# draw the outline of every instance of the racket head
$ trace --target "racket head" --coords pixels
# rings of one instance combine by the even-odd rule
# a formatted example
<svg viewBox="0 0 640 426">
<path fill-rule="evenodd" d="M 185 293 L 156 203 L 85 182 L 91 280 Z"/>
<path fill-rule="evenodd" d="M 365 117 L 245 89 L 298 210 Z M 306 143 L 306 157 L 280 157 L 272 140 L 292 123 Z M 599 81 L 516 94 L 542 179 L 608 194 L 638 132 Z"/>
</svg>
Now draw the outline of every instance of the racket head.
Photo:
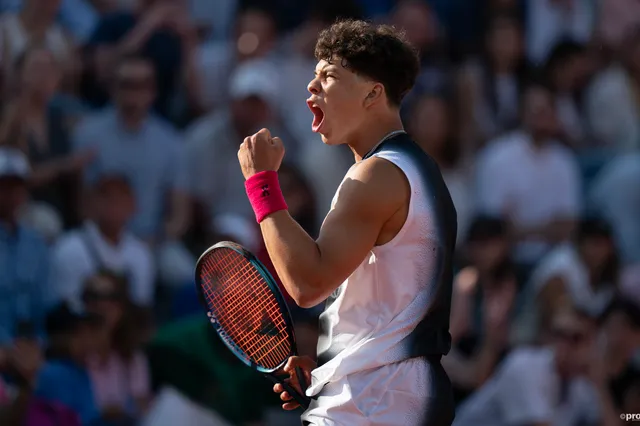
<svg viewBox="0 0 640 426">
<path fill-rule="evenodd" d="M 274 279 L 264 265 L 249 251 L 239 244 L 228 241 L 222 241 L 207 249 L 197 261 L 195 273 L 196 286 L 199 298 L 207 313 L 208 319 L 225 345 L 244 363 L 260 372 L 270 374 L 282 368 L 290 356 L 296 355 L 297 350 L 292 318 L 287 304 Z"/>
</svg>

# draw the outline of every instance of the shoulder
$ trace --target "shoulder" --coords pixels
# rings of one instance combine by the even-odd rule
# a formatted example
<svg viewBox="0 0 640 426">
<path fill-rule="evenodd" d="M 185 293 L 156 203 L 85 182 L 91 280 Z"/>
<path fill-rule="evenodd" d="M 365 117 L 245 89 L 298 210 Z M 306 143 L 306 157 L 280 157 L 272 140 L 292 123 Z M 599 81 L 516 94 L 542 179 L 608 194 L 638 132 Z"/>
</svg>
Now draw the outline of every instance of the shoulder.
<svg viewBox="0 0 640 426">
<path fill-rule="evenodd" d="M 348 171 L 338 191 L 336 202 L 336 209 L 343 207 L 349 209 L 355 209 L 363 215 L 390 215 L 400 208 L 406 201 L 410 193 L 410 186 L 407 178 L 401 169 L 390 161 L 379 157 L 371 157 L 356 164 Z"/>
<path fill-rule="evenodd" d="M 56 256 L 66 257 L 71 258 L 75 258 L 79 253 L 83 251 L 83 245 L 80 234 L 80 230 L 73 230 L 66 233 L 61 236 L 53 247 L 53 251 Z"/>
<path fill-rule="evenodd" d="M 21 225 L 19 229 L 20 234 L 20 238 L 29 245 L 33 249 L 38 249 L 43 252 L 47 252 L 47 244 L 44 237 L 40 233 L 33 229 L 27 226 Z"/>
<path fill-rule="evenodd" d="M 522 149 L 526 142 L 525 140 L 526 136 L 521 132 L 515 132 L 509 133 L 492 141 L 478 153 L 478 164 L 484 166 L 495 165 L 510 162 L 522 153 Z"/>
<path fill-rule="evenodd" d="M 185 142 L 189 149 L 197 149 L 204 145 L 209 145 L 211 142 L 211 138 L 215 136 L 219 129 L 223 127 L 226 122 L 229 115 L 226 111 L 216 111 L 196 120 L 185 130 Z"/>
<path fill-rule="evenodd" d="M 515 376 L 523 378 L 536 376 L 544 373 L 550 366 L 553 358 L 553 354 L 549 349 L 533 347 L 524 347 L 515 350 L 505 359 L 502 373 L 509 377 Z"/>
<path fill-rule="evenodd" d="M 143 241 L 138 238 L 133 234 L 129 234 L 126 241 L 127 245 L 127 250 L 131 256 L 130 261 L 135 261 L 136 263 L 141 259 L 150 260 L 152 257 L 151 251 L 148 245 Z"/>
<path fill-rule="evenodd" d="M 181 137 L 181 133 L 169 122 L 158 116 L 154 115 L 149 118 L 149 124 L 154 136 L 157 136 L 167 143 L 172 144 L 178 144 Z"/>
</svg>

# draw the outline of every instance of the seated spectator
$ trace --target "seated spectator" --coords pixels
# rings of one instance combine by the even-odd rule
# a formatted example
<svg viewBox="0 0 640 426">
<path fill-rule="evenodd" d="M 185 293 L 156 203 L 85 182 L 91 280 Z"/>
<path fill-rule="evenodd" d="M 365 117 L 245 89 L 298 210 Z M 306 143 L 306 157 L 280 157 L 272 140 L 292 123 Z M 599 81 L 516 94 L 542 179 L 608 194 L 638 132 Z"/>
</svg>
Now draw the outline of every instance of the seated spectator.
<svg viewBox="0 0 640 426">
<path fill-rule="evenodd" d="M 618 281 L 619 271 L 618 257 L 610 228 L 605 222 L 595 219 L 586 219 L 581 221 L 576 234 L 575 241 L 558 246 L 542 259 L 540 263 L 533 271 L 525 293 L 526 304 L 523 314 L 527 319 L 521 330 L 529 328 L 526 340 L 530 343 L 536 340 L 540 333 L 544 333 L 556 311 L 572 306 L 591 313 L 595 316 L 600 315 L 612 301 Z"/>
<path fill-rule="evenodd" d="M 635 95 L 637 85 L 636 81 L 640 75 L 640 27 L 636 27 L 626 36 L 619 55 L 621 61 L 612 64 L 595 78 L 588 89 L 585 98 L 585 104 L 587 119 L 591 126 L 593 135 L 598 143 L 605 146 L 619 151 L 630 152 L 640 147 L 640 112 Z"/>
<path fill-rule="evenodd" d="M 40 371 L 36 382 L 35 395 L 47 401 L 60 403 L 73 410 L 80 418 L 83 426 L 91 426 L 99 424 L 101 417 L 95 399 L 92 384 L 87 368 L 88 357 L 95 349 L 95 338 L 101 324 L 101 320 L 92 315 L 74 311 L 68 305 L 62 304 L 53 309 L 47 316 L 46 323 L 46 329 L 49 339 L 49 345 L 47 353 L 47 359 Z"/>
<path fill-rule="evenodd" d="M 152 305 L 155 292 L 155 267 L 152 254 L 147 245 L 126 229 L 129 222 L 135 211 L 135 201 L 132 189 L 128 180 L 120 175 L 103 175 L 93 184 L 89 198 L 89 218 L 83 226 L 62 236 L 53 249 L 52 258 L 52 283 L 56 297 L 66 301 L 77 307 L 81 307 L 81 298 L 85 280 L 100 272 L 109 272 L 117 275 L 127 282 L 127 292 L 132 301 L 139 305 L 148 307 Z"/>
<path fill-rule="evenodd" d="M 79 63 L 74 42 L 71 38 L 55 21 L 60 8 L 61 0 L 43 2 L 38 0 L 23 0 L 22 9 L 17 13 L 5 13 L 0 19 L 0 34 L 2 41 L 0 46 L 4 89 L 10 91 L 16 81 L 14 65 L 19 57 L 32 45 L 40 45 L 50 51 L 62 67 L 61 73 L 64 87 L 73 91 L 72 87 L 78 76 Z"/>
<path fill-rule="evenodd" d="M 459 137 L 457 117 L 451 101 L 441 96 L 433 95 L 425 95 L 417 100 L 412 107 L 412 113 L 409 123 L 410 133 L 418 144 L 437 162 L 443 175 L 456 209 L 458 224 L 458 242 L 462 241 L 465 235 L 474 211 L 471 183 L 472 174 L 469 165 L 465 163 L 465 153 Z"/>
<path fill-rule="evenodd" d="M 596 33 L 597 40 L 605 48 L 612 51 L 618 51 L 626 35 L 640 24 L 640 4 L 632 0 L 608 0 L 600 3 Z"/>
<path fill-rule="evenodd" d="M 639 380 L 638 379 L 639 371 L 634 359 L 640 348 L 640 306 L 637 299 L 631 299 L 622 291 L 603 317 L 601 331 L 601 344 L 596 355 L 598 369 L 594 371 L 603 399 L 603 417 L 612 420 L 605 425 L 614 425 L 613 419 L 618 419 L 620 413 L 635 413 L 640 401 L 638 391 Z"/>
<path fill-rule="evenodd" d="M 171 265 L 169 274 L 162 269 L 160 278 L 163 283 L 181 285 L 192 278 L 194 260 L 178 242 L 189 226 L 190 214 L 190 199 L 187 193 L 187 170 L 180 136 L 171 125 L 154 115 L 150 110 L 155 94 L 154 70 L 152 64 L 141 56 L 123 58 L 115 72 L 114 105 L 88 118 L 79 125 L 74 135 L 76 150 L 95 149 L 97 157 L 87 170 L 85 180 L 90 184 L 104 173 L 125 175 L 132 186 L 137 208 L 129 227 L 135 235 L 149 243 L 159 256 L 168 259 L 166 264 L 159 261 L 157 265 Z"/>
<path fill-rule="evenodd" d="M 146 356 L 140 351 L 141 335 L 134 313 L 135 308 L 128 299 L 125 283 L 116 277 L 105 274 L 99 274 L 88 279 L 84 290 L 83 297 L 87 311 L 104 319 L 102 327 L 97 334 L 96 352 L 88 357 L 88 367 L 96 400 L 104 418 L 117 424 L 138 419 L 146 412 L 150 401 L 150 380 Z"/>
<path fill-rule="evenodd" d="M 588 51 L 586 46 L 570 40 L 566 40 L 558 43 L 551 51 L 544 70 L 547 79 L 552 86 L 556 95 L 556 101 L 558 112 L 558 117 L 562 127 L 564 139 L 569 145 L 579 150 L 584 148 L 591 143 L 588 124 L 583 114 L 580 95 L 588 83 L 592 72 L 592 66 Z"/>
<path fill-rule="evenodd" d="M 25 205 L 28 197 L 27 181 L 31 175 L 26 157 L 18 150 L 0 146 L 0 346 L 13 341 L 19 322 L 29 322 L 39 331 L 43 313 L 46 309 L 48 301 L 49 265 L 49 257 L 48 248 L 43 238 L 38 233 L 20 223 L 18 215 L 21 207 Z"/>
<path fill-rule="evenodd" d="M 482 53 L 478 59 L 470 61 L 462 67 L 458 80 L 458 103 L 461 109 L 461 124 L 464 143 L 475 148 L 517 126 L 519 121 L 518 110 L 528 75 L 528 68 L 524 54 L 522 27 L 516 18 L 506 15 L 500 15 L 492 18 L 488 28 Z"/>
<path fill-rule="evenodd" d="M 613 160 L 597 175 L 589 191 L 590 206 L 600 215 L 609 221 L 613 229 L 623 264 L 640 264 L 640 207 L 640 196 L 637 186 L 640 181 L 640 153 L 629 153 Z"/>
<path fill-rule="evenodd" d="M 550 0 L 542 1 L 524 2 L 526 6 L 527 54 L 531 63 L 544 63 L 547 59 L 550 51 L 559 40 L 565 37 L 570 38 L 582 43 L 587 43 L 591 38 L 595 25 L 595 19 L 599 3 L 567 0 Z"/>
<path fill-rule="evenodd" d="M 186 132 L 186 147 L 188 159 L 189 181 L 189 188 L 194 197 L 199 209 L 205 212 L 203 216 L 209 224 L 213 217 L 219 214 L 230 213 L 250 218 L 256 217 L 247 198 L 244 184 L 245 180 L 238 165 L 237 152 L 244 138 L 265 127 L 269 128 L 273 135 L 277 135 L 287 142 L 287 149 L 294 153 L 295 142 L 285 134 L 281 126 L 277 126 L 277 111 L 274 106 L 278 96 L 277 71 L 271 64 L 262 60 L 254 60 L 245 62 L 236 69 L 232 77 L 229 89 L 232 100 L 229 108 L 213 112 L 194 123 Z"/>
<path fill-rule="evenodd" d="M 144 0 L 137 3 L 133 11 L 122 10 L 108 14 L 101 18 L 86 48 L 88 67 L 84 92 L 93 105 L 100 107 L 108 103 L 109 97 L 108 88 L 112 71 L 126 56 L 139 53 L 150 61 L 156 77 L 154 81 L 150 82 L 158 96 L 153 99 L 156 112 L 166 118 L 172 116 L 173 98 L 179 88 L 185 87 L 190 101 L 199 102 L 200 90 L 196 67 L 197 32 L 195 26 L 191 20 L 185 2 L 176 2 L 161 0 Z"/>
<path fill-rule="evenodd" d="M 456 415 L 453 426 L 488 426 L 539 425 L 562 426 L 580 424 L 595 424 L 600 419 L 598 395 L 595 388 L 586 375 L 589 370 L 595 335 L 595 322 L 590 317 L 570 311 L 560 313 L 554 318 L 549 343 L 541 347 L 532 347 L 516 349 L 506 358 L 494 376 L 462 404 Z"/>
<path fill-rule="evenodd" d="M 427 2 L 416 0 L 403 0 L 396 3 L 388 18 L 391 24 L 403 30 L 407 39 L 418 51 L 420 57 L 421 69 L 413 89 L 407 96 L 406 103 L 410 104 L 413 97 L 428 93 L 438 93 L 451 94 L 453 87 L 453 83 L 451 66 L 445 52 L 445 38 L 438 17 Z"/>
<path fill-rule="evenodd" d="M 454 387 L 454 394 L 457 404 L 488 379 L 509 348 L 510 321 L 513 314 L 517 283 L 515 272 L 508 259 L 509 245 L 506 222 L 497 218 L 479 217 L 472 224 L 461 251 L 469 264 L 456 275 L 454 282 L 450 329 L 452 337 L 452 348 L 450 353 L 443 358 L 442 363 L 450 378 Z"/>
<path fill-rule="evenodd" d="M 30 183 L 32 190 L 32 202 L 29 206 L 49 206 L 59 215 L 65 228 L 76 226 L 79 222 L 79 177 L 83 169 L 94 158 L 93 151 L 73 153 L 69 138 L 72 127 L 72 114 L 68 114 L 64 106 L 53 104 L 52 100 L 59 86 L 60 65 L 50 51 L 40 47 L 27 48 L 17 60 L 16 69 L 16 81 L 12 91 L 15 95 L 3 116 L 1 143 L 8 144 L 18 147 L 26 153 L 33 168 Z"/>
<path fill-rule="evenodd" d="M 581 208 L 581 177 L 573 153 L 556 141 L 559 132 L 559 128 L 553 96 L 547 88 L 539 85 L 532 85 L 526 90 L 523 100 L 523 129 L 500 138 L 488 145 L 479 155 L 476 168 L 478 187 L 478 207 L 481 213 L 505 217 L 510 220 L 516 242 L 514 260 L 525 268 L 529 268 L 545 254 L 553 245 L 565 241 L 570 237 Z"/>
<path fill-rule="evenodd" d="M 261 7 L 252 5 L 238 11 L 235 20 L 232 38 L 203 44 L 200 48 L 198 54 L 198 69 L 203 81 L 202 89 L 206 110 L 216 110 L 225 107 L 235 96 L 230 92 L 232 86 L 231 82 L 236 68 L 246 61 L 265 60 L 270 61 L 276 58 L 277 32 L 276 19 L 271 8 L 266 6 Z M 277 75 L 271 81 L 278 80 Z"/>
</svg>

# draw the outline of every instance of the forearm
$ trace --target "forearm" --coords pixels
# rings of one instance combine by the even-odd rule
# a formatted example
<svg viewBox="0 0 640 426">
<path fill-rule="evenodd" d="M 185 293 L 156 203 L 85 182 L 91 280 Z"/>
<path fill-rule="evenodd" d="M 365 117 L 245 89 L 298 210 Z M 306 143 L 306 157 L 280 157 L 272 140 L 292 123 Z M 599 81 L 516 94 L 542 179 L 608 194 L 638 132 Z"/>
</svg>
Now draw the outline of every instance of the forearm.
<svg viewBox="0 0 640 426">
<path fill-rule="evenodd" d="M 318 245 L 290 215 L 287 211 L 279 211 L 270 215 L 261 222 L 260 226 L 267 250 L 282 283 L 291 297 L 302 307 L 311 307 L 321 302 L 323 298 L 320 283 L 322 279 L 322 257 Z"/>
</svg>

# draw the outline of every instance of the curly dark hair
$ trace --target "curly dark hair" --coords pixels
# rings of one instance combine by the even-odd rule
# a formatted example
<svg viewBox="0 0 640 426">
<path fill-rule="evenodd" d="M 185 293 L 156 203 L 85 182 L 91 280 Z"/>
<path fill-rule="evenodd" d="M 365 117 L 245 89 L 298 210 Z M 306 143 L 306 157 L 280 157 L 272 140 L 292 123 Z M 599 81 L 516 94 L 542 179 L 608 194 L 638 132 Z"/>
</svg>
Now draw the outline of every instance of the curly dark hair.
<svg viewBox="0 0 640 426">
<path fill-rule="evenodd" d="M 412 88 L 419 72 L 420 65 L 417 51 L 406 41 L 403 34 L 390 25 L 376 25 L 360 20 L 347 19 L 338 21 L 320 33 L 315 49 L 315 56 L 318 61 L 323 60 L 330 62 L 340 60 L 342 65 L 357 74 L 380 83 L 384 86 L 389 102 L 394 106 L 400 106 L 404 97 Z"/>
</svg>

